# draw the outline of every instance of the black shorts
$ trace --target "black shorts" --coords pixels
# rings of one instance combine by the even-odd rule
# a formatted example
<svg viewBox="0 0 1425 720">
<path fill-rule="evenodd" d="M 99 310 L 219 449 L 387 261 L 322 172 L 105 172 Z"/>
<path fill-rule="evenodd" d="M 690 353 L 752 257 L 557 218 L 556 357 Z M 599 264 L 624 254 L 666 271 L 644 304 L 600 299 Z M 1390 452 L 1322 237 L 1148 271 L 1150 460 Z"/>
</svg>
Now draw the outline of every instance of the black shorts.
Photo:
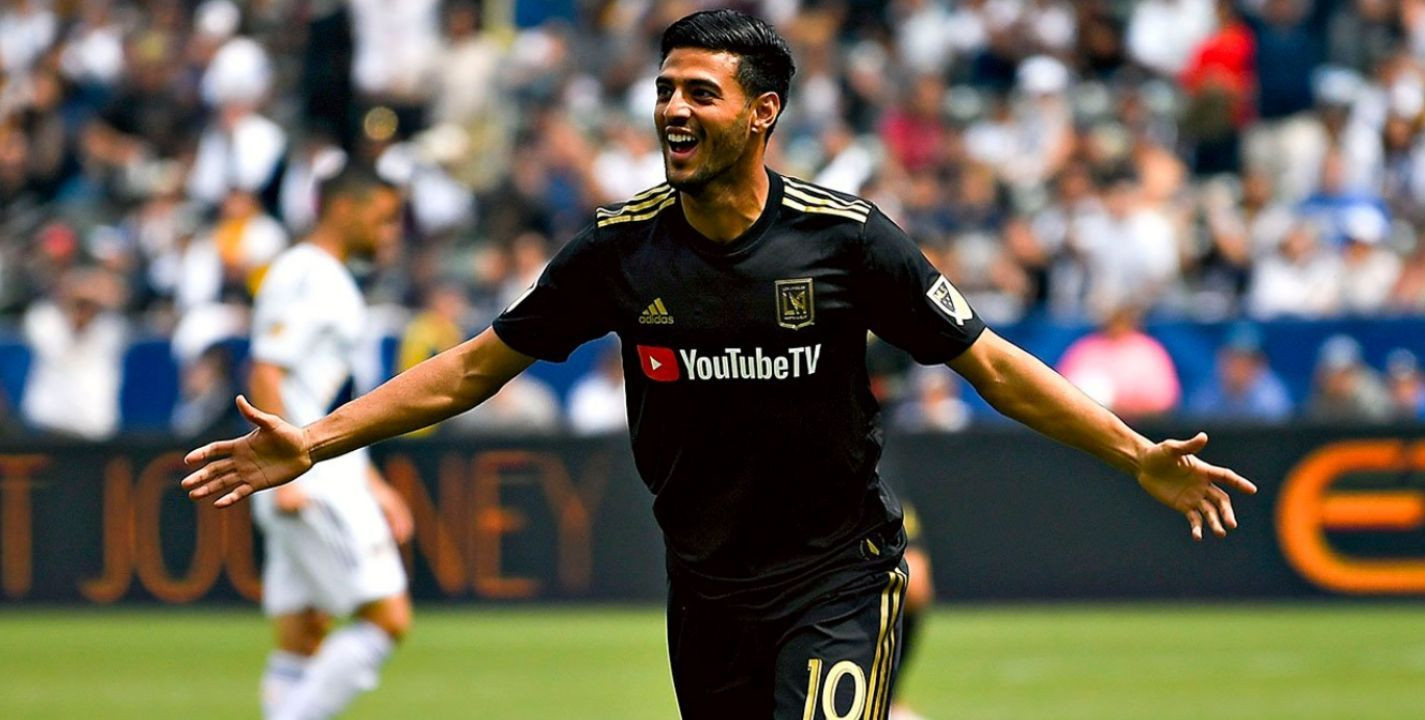
<svg viewBox="0 0 1425 720">
<path fill-rule="evenodd" d="M 899 658 L 900 620 L 907 578 L 904 562 L 895 571 L 874 574 L 838 592 L 817 599 L 794 616 L 772 620 L 749 619 L 681 596 L 674 587 L 669 596 L 668 627 L 671 670 L 683 720 L 849 720 L 886 719 Z"/>
</svg>

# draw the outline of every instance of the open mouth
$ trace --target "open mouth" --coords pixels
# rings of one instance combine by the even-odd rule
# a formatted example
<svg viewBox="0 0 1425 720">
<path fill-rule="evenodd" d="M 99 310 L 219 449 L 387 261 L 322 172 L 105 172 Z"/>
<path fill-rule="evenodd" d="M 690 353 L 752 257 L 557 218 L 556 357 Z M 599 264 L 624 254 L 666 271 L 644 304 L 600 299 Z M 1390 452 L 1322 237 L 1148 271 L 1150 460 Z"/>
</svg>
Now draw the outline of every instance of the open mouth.
<svg viewBox="0 0 1425 720">
<path fill-rule="evenodd" d="M 679 158 L 686 158 L 693 153 L 698 143 L 697 138 L 689 132 L 678 129 L 671 129 L 664 133 L 671 156 Z"/>
</svg>

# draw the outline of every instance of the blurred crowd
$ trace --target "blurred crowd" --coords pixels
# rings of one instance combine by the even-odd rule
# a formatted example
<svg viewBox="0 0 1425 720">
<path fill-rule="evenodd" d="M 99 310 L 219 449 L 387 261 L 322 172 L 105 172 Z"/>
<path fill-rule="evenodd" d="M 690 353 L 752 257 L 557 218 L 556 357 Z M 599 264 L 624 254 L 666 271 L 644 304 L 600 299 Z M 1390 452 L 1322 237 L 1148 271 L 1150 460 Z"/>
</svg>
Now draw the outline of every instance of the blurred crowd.
<svg viewBox="0 0 1425 720">
<path fill-rule="evenodd" d="M 469 336 L 521 291 L 599 204 L 618 201 L 663 180 L 661 158 L 651 119 L 659 33 L 673 20 L 701 7 L 732 5 L 772 20 L 792 44 L 799 69 L 769 157 L 776 169 L 873 200 L 907 231 L 993 325 L 1044 317 L 1101 326 L 1059 360 L 1060 370 L 1104 403 L 1136 417 L 1191 413 L 1274 421 L 1302 415 L 1370 419 L 1420 416 L 1424 404 L 1416 359 L 1405 351 L 1372 370 L 1346 335 L 1321 346 L 1316 396 L 1295 404 L 1273 379 L 1250 323 L 1233 331 L 1222 349 L 1216 395 L 1182 398 L 1169 355 L 1137 326 L 1143 317 L 1217 321 L 1425 313 L 1425 0 L 766 0 L 726 3 L 636 0 L 119 0 L 0 0 L 0 314 L 33 354 L 21 408 L 26 425 L 92 438 L 116 432 L 119 358 L 131 337 L 169 337 L 182 378 L 173 428 L 197 434 L 219 420 L 238 373 L 225 338 L 243 336 L 251 298 L 269 261 L 313 225 L 316 181 L 348 161 L 368 162 L 407 192 L 405 245 L 360 269 L 373 313 L 372 339 L 399 335 L 398 370 Z M 623 423 L 618 362 L 606 359 L 563 400 L 531 378 L 457 424 L 466 430 L 602 432 Z M 971 417 L 952 375 L 873 357 L 876 385 L 896 425 L 955 430 Z M 381 379 L 380 361 L 359 371 L 358 388 Z"/>
</svg>

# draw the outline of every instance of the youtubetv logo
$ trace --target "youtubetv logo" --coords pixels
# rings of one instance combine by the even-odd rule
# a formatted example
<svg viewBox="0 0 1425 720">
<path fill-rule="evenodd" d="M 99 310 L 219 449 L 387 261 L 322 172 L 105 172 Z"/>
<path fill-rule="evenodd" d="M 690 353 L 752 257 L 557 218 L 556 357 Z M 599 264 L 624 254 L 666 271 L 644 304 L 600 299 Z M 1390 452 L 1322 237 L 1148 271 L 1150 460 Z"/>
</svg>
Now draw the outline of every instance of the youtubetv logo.
<svg viewBox="0 0 1425 720">
<path fill-rule="evenodd" d="M 781 380 L 815 374 L 822 349 L 821 344 L 810 346 L 788 348 L 786 354 L 770 355 L 758 347 L 746 352 L 743 348 L 725 348 L 721 354 L 706 355 L 694 350 L 678 350 L 683 365 L 690 380 Z"/>
<path fill-rule="evenodd" d="M 636 346 L 641 368 L 646 377 L 657 382 L 674 382 L 686 378 L 690 380 L 784 380 L 813 375 L 818 368 L 822 344 L 794 347 L 781 354 L 769 354 L 759 347 L 748 350 L 741 348 L 725 348 L 721 353 L 707 354 L 694 350 L 675 350 L 665 347 L 640 345 Z"/>
</svg>

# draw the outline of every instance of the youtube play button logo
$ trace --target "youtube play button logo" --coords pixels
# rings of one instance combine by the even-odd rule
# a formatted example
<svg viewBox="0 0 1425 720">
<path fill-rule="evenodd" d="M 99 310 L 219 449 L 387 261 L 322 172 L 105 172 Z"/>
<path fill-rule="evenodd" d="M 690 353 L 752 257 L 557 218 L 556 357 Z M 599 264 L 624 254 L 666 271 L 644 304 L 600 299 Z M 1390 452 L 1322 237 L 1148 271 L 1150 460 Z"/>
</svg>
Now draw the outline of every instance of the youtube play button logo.
<svg viewBox="0 0 1425 720">
<path fill-rule="evenodd" d="M 679 380 L 681 375 L 675 352 L 670 348 L 638 345 L 637 350 L 643 373 L 650 379 L 657 382 L 671 382 Z"/>
</svg>

